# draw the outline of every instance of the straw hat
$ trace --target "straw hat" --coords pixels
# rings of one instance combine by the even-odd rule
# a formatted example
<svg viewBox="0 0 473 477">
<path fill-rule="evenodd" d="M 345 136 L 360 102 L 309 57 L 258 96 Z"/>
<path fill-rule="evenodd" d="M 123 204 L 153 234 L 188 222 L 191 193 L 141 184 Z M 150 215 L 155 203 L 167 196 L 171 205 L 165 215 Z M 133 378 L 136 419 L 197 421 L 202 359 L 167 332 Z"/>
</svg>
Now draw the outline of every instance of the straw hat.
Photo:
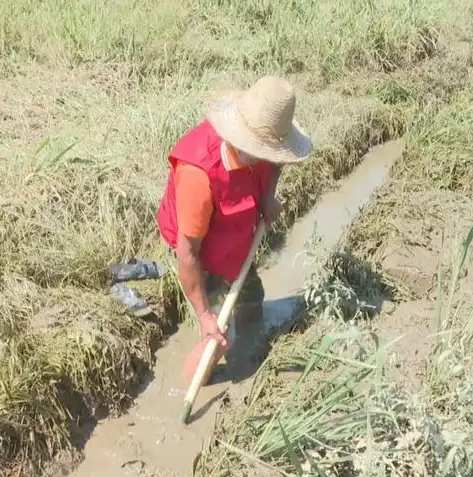
<svg viewBox="0 0 473 477">
<path fill-rule="evenodd" d="M 213 102 L 208 109 L 206 116 L 221 138 L 228 142 L 236 148 L 254 157 L 281 164 L 299 162 L 307 157 L 312 151 L 311 141 L 297 126 L 294 116 L 296 102 L 295 91 L 289 83 L 278 77 L 268 76 L 260 79 L 255 84 L 245 91 L 239 91 L 220 98 Z"/>
</svg>

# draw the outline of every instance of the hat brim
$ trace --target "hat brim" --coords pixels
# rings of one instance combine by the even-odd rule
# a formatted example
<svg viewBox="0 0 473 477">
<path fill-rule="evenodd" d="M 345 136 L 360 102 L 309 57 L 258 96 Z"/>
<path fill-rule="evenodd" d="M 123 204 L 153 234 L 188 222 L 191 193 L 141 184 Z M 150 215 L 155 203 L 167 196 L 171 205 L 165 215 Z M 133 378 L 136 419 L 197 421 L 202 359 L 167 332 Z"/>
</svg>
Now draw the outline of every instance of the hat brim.
<svg viewBox="0 0 473 477">
<path fill-rule="evenodd" d="M 208 106 L 206 116 L 221 138 L 228 142 L 236 148 L 254 157 L 278 164 L 288 164 L 301 162 L 311 154 L 313 148 L 311 140 L 297 127 L 297 123 L 293 121 L 292 128 L 288 135 L 279 141 L 267 141 L 252 132 L 245 124 L 238 111 L 236 103 L 242 92 L 236 92 L 218 99 Z"/>
</svg>

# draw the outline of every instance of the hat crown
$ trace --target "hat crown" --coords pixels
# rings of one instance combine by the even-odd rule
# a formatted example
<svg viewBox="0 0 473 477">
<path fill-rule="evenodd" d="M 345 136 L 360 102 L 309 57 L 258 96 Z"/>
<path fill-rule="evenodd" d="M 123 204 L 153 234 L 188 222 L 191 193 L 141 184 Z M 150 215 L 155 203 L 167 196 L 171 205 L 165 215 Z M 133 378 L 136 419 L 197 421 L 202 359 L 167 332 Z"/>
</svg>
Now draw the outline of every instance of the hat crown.
<svg viewBox="0 0 473 477">
<path fill-rule="evenodd" d="M 283 79 L 271 76 L 267 76 L 260 79 L 243 94 L 238 102 L 238 110 L 248 127 L 258 132 L 263 135 L 270 136 L 275 139 L 282 139 L 290 133 L 295 111 L 296 99 L 295 92 L 291 85 Z"/>
</svg>

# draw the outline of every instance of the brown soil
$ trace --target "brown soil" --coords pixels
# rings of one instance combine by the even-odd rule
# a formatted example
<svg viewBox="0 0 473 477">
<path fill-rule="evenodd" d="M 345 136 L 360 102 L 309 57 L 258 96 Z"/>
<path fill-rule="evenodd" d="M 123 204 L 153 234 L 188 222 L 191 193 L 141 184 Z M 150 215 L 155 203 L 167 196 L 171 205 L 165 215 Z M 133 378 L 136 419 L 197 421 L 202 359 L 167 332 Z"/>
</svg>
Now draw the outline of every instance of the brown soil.
<svg viewBox="0 0 473 477">
<path fill-rule="evenodd" d="M 433 343 L 435 306 L 432 302 L 425 300 L 402 303 L 392 311 L 383 311 L 380 317 L 376 321 L 376 326 L 380 339 L 385 343 L 393 343 L 389 348 L 390 359 L 387 364 L 387 379 L 391 382 L 396 382 L 413 390 L 420 390 L 425 374 L 425 360 Z"/>
<path fill-rule="evenodd" d="M 395 305 L 389 302 L 384 304 L 380 316 L 375 319 L 376 330 L 385 343 L 397 340 L 392 346 L 387 368 L 388 378 L 392 381 L 401 383 L 413 391 L 421 390 L 426 370 L 426 362 L 435 340 L 438 307 L 437 300 L 438 273 L 440 269 L 441 273 L 443 296 L 447 294 L 450 283 L 452 268 L 462 243 L 471 225 L 470 219 L 473 213 L 473 201 L 461 194 L 449 191 L 430 191 L 426 192 L 408 193 L 396 199 L 404 206 L 392 210 L 390 222 L 384 230 L 384 237 L 377 244 L 376 251 L 371 250 L 370 254 L 380 262 L 384 271 L 408 291 L 412 293 L 413 299 Z M 459 319 L 470 312 L 473 280 L 471 271 L 473 262 L 470 252 L 459 282 L 455 302 Z M 392 200 L 387 187 L 378 197 L 378 204 Z M 363 227 L 372 219 L 364 216 L 356 227 Z M 362 250 L 367 248 L 360 244 L 358 248 Z"/>
</svg>

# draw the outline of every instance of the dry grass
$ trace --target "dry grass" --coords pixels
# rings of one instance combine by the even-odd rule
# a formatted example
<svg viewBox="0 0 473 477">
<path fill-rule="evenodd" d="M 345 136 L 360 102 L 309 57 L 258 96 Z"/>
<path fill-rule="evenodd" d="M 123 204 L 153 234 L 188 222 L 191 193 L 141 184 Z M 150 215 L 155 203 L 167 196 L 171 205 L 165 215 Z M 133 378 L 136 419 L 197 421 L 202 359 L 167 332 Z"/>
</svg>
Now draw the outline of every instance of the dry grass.
<svg viewBox="0 0 473 477">
<path fill-rule="evenodd" d="M 158 323 L 146 324 L 129 317 L 104 295 L 106 265 L 136 256 L 163 256 L 156 239 L 154 214 L 166 176 L 166 152 L 179 135 L 201 116 L 201 102 L 216 89 L 247 85 L 264 73 L 279 73 L 291 79 L 300 91 L 298 115 L 310 134 L 321 132 L 313 160 L 301 169 L 287 169 L 279 189 L 285 211 L 266 242 L 266 247 L 280 241 L 288 227 L 337 179 L 350 171 L 370 145 L 402 133 L 417 104 L 436 93 L 436 82 L 410 72 L 435 59 L 451 36 L 451 24 L 459 35 L 466 35 L 465 10 L 444 3 L 427 1 L 313 2 L 302 0 L 278 2 L 237 0 L 159 3 L 159 8 L 150 1 L 123 2 L 84 0 L 70 4 L 55 0 L 0 3 L 0 163 L 2 167 L 0 214 L 0 261 L 2 276 L 0 285 L 1 375 L 0 400 L 0 457 L 7 470 L 12 464 L 40 466 L 60 449 L 71 445 L 75 424 L 94 414 L 97 405 L 118 411 L 126 403 L 141 372 L 152 364 L 152 343 L 160 338 L 170 317 L 162 296 L 178 294 L 175 279 L 144 287 L 156 306 Z M 404 102 L 402 90 L 387 83 L 387 73 L 404 78 L 409 95 Z M 468 170 L 460 160 L 454 176 L 468 185 Z M 441 88 L 445 101 L 451 92 L 445 85 Z M 439 65 L 433 67 L 437 78 L 442 76 Z M 361 84 L 359 92 L 346 86 Z"/>
<path fill-rule="evenodd" d="M 105 295 L 72 287 L 52 288 L 45 289 L 25 279 L 9 278 L 3 282 L 1 320 L 2 328 L 9 331 L 2 335 L 2 352 L 0 360 L 1 403 L 0 426 L 2 437 L 0 452 L 3 462 L 30 462 L 36 472 L 58 451 L 69 447 L 81 424 L 93 418 L 97 409 L 117 413 L 130 402 L 131 393 L 142 380 L 153 361 L 152 351 L 162 336 L 161 327 L 131 318 Z"/>
</svg>

